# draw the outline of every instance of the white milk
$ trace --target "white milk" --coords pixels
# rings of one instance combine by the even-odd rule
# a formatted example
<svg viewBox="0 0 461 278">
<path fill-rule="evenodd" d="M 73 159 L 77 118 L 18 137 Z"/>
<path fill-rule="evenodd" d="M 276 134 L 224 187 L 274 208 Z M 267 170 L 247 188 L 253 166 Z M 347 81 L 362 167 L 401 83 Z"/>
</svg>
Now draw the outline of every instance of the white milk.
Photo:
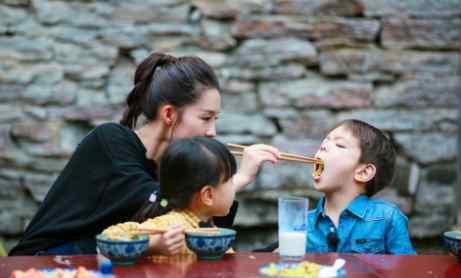
<svg viewBox="0 0 461 278">
<path fill-rule="evenodd" d="M 305 252 L 306 244 L 306 236 L 305 232 L 280 232 L 279 235 L 279 250 L 280 256 L 285 257 L 300 257 L 304 256 Z"/>
</svg>

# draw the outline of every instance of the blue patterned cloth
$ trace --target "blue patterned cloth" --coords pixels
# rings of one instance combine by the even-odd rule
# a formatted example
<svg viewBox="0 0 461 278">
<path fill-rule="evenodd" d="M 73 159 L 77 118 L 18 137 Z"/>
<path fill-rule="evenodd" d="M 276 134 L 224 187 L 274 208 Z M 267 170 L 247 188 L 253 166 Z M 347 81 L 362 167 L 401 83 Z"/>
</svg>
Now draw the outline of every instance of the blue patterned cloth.
<svg viewBox="0 0 461 278">
<path fill-rule="evenodd" d="M 350 203 L 348 207 L 341 212 L 338 227 L 335 226 L 329 217 L 324 213 L 324 198 L 320 199 L 316 208 L 308 213 L 307 241 L 306 252 L 320 252 L 364 253 L 383 254 L 416 254 L 409 238 L 408 228 L 407 224 L 408 220 L 398 207 L 388 202 L 369 198 L 365 195 L 360 195 Z M 330 237 L 334 238 L 333 243 Z"/>
</svg>

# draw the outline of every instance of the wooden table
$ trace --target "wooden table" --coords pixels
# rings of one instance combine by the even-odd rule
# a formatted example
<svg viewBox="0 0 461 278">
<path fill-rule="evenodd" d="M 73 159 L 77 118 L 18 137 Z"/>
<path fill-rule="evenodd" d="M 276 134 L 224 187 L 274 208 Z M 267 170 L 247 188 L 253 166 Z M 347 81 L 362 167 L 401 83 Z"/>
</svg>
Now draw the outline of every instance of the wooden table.
<svg viewBox="0 0 461 278">
<path fill-rule="evenodd" d="M 161 257 L 153 258 L 143 258 L 132 266 L 113 266 L 113 273 L 120 277 L 145 277 L 150 278 L 159 277 L 163 278 L 172 277 L 259 277 L 258 270 L 261 265 L 278 261 L 278 255 L 273 253 L 254 253 L 242 252 L 234 255 L 226 255 L 222 260 L 214 261 L 197 261 L 194 256 L 190 256 L 174 258 Z M 323 264 L 332 264 L 336 258 L 344 258 L 346 262 L 347 277 L 398 277 L 413 278 L 430 277 L 461 278 L 461 263 L 457 262 L 456 258 L 450 255 L 429 255 L 407 256 L 348 254 L 327 253 L 329 254 L 307 254 L 304 259 Z M 57 267 L 67 267 L 66 262 L 72 267 L 79 266 L 84 266 L 90 269 L 97 269 L 96 256 L 65 256 L 57 258 L 53 256 L 31 257 L 0 257 L 0 277 L 8 277 L 13 270 L 18 269 Z"/>
</svg>

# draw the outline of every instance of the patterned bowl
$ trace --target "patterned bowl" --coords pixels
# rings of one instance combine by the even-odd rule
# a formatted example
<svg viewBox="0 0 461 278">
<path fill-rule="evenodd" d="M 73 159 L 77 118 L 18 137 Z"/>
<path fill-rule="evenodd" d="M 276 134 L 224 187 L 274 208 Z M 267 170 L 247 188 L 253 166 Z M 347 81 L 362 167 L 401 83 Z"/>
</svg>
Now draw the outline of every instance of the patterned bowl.
<svg viewBox="0 0 461 278">
<path fill-rule="evenodd" d="M 458 262 L 461 263 L 461 231 L 448 231 L 443 233 L 443 239 L 445 243 L 445 244 L 451 252 L 452 253 L 456 256 L 457 256 Z"/>
<path fill-rule="evenodd" d="M 100 234 L 96 236 L 97 246 L 103 255 L 111 260 L 113 264 L 120 265 L 131 265 L 135 263 L 138 258 L 142 256 L 144 252 L 148 249 L 149 243 L 149 235 L 141 235 L 136 238 L 138 239 L 122 241 L 124 240 L 116 240 L 108 239 L 104 234 Z"/>
<path fill-rule="evenodd" d="M 235 239 L 236 235 L 236 231 L 231 229 L 219 228 L 219 232 L 216 234 L 206 234 L 195 232 L 186 232 L 186 243 L 189 249 L 196 253 L 199 259 L 210 260 L 217 260 L 223 257 L 224 253 L 230 248 Z"/>
</svg>

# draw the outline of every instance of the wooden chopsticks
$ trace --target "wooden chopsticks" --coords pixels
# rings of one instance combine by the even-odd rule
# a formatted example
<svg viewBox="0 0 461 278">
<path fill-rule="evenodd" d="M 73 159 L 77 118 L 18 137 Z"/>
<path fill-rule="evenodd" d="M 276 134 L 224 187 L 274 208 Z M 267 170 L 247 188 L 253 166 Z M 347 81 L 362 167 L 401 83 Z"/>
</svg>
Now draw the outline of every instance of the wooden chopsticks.
<svg viewBox="0 0 461 278">
<path fill-rule="evenodd" d="M 152 235 L 165 233 L 167 229 L 147 228 L 138 228 L 132 232 L 135 234 L 140 235 L 147 234 Z M 197 228 L 187 229 L 186 232 L 195 233 L 208 234 L 218 234 L 219 232 L 219 228 L 217 227 L 209 227 L 205 228 Z"/>
<path fill-rule="evenodd" d="M 323 163 L 322 160 L 315 158 L 300 155 L 288 153 L 282 153 L 284 152 L 280 153 L 280 160 L 298 162 L 306 163 L 311 164 L 319 164 Z M 227 145 L 233 155 L 243 155 L 243 149 L 248 146 L 246 146 L 237 144 L 228 143 Z"/>
</svg>

